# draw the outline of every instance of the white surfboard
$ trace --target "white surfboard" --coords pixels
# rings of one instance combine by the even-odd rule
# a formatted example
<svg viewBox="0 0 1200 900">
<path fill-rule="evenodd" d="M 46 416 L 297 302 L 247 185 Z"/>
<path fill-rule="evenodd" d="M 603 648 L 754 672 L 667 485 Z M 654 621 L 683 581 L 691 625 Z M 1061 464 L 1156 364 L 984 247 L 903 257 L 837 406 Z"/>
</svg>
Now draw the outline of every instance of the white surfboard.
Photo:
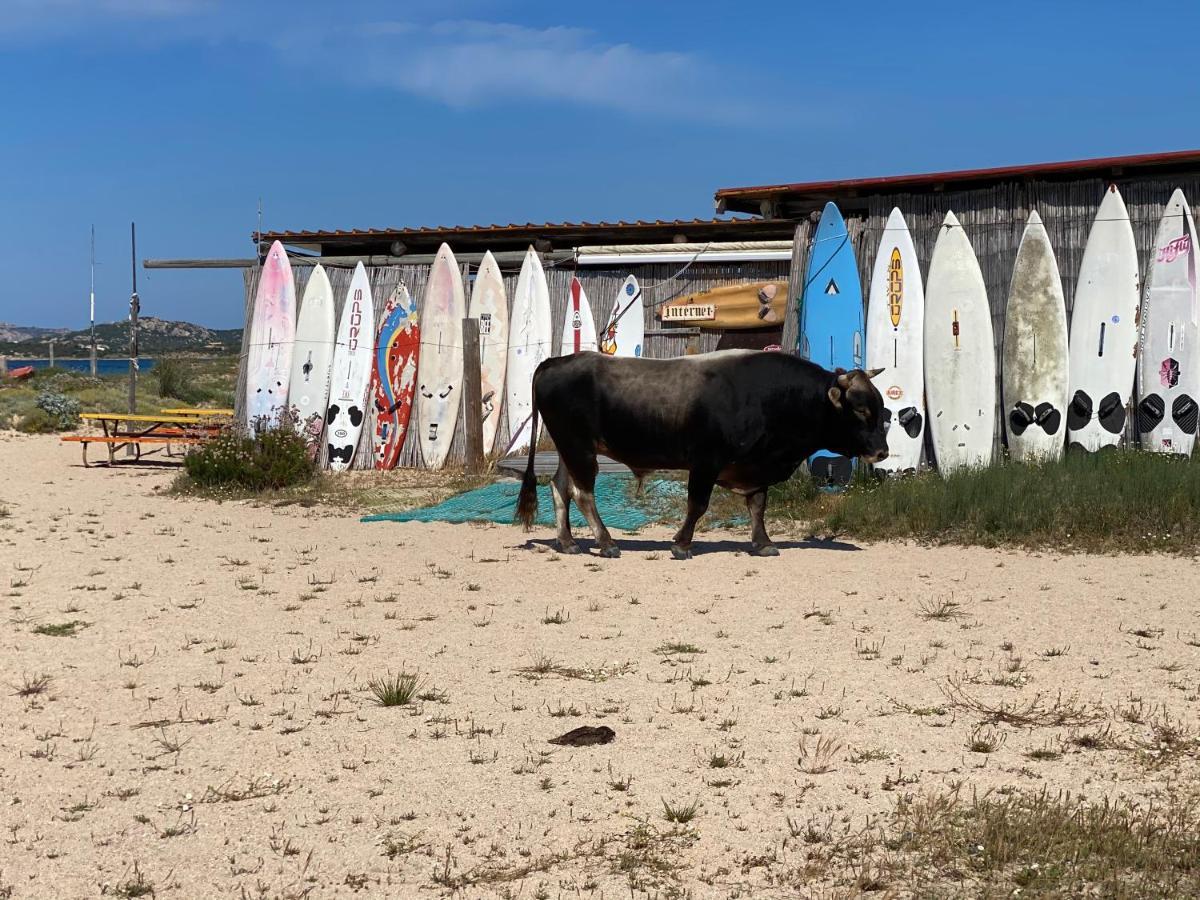
<svg viewBox="0 0 1200 900">
<path fill-rule="evenodd" d="M 1009 290 L 1004 334 L 1002 375 L 1004 420 L 1007 433 L 1009 456 L 1015 460 L 1033 462 L 1059 459 L 1064 451 L 1068 389 L 1068 351 L 1065 301 L 1055 255 L 1039 214 L 1035 210 L 1030 212 L 1017 253 Z"/>
<path fill-rule="evenodd" d="M 899 209 L 893 209 L 887 220 L 874 265 L 870 288 L 867 322 L 866 367 L 884 369 L 873 381 L 881 392 L 890 421 L 887 437 L 890 457 L 873 467 L 889 474 L 918 470 L 921 462 L 925 428 L 924 381 L 923 355 L 925 300 L 920 267 L 910 233 Z"/>
<path fill-rule="evenodd" d="M 584 351 L 594 351 L 598 348 L 595 325 L 589 301 L 579 279 L 573 276 L 570 285 L 561 340 L 560 355 L 567 355 Z"/>
<path fill-rule="evenodd" d="M 453 440 L 461 402 L 463 371 L 462 320 L 466 315 L 466 302 L 460 267 L 450 247 L 443 243 L 440 247 L 431 268 L 422 306 L 421 345 L 418 373 L 418 410 L 422 455 L 426 467 L 437 470 L 444 466 Z"/>
<path fill-rule="evenodd" d="M 335 471 L 347 470 L 351 465 L 367 413 L 367 395 L 374 359 L 375 325 L 373 299 L 366 270 L 361 262 L 356 265 L 342 310 L 333 357 L 330 397 L 326 417 L 326 439 L 329 468 Z"/>
<path fill-rule="evenodd" d="M 507 398 L 510 436 L 508 452 L 516 454 L 538 440 L 532 429 L 532 379 L 537 366 L 552 354 L 551 315 L 547 283 L 540 259 L 531 246 L 526 253 L 518 279 L 511 312 L 508 353 Z"/>
<path fill-rule="evenodd" d="M 1196 234 L 1192 214 L 1183 193 L 1176 188 L 1166 205 L 1151 252 L 1141 315 L 1141 336 L 1138 366 L 1138 424 L 1143 448 L 1157 452 L 1190 455 L 1196 439 L 1198 404 L 1200 397 L 1200 298 L 1197 287 Z"/>
<path fill-rule="evenodd" d="M 603 332 L 600 336 L 600 351 L 609 355 L 632 357 L 642 357 L 644 338 L 644 312 L 641 289 L 636 278 L 630 275 L 619 289 L 608 316 Z"/>
<path fill-rule="evenodd" d="M 245 411 L 247 423 L 254 427 L 274 421 L 286 404 L 296 326 L 296 307 L 293 275 L 288 257 L 281 243 L 276 240 L 270 248 L 261 270 L 250 328 L 248 347 Z"/>
<path fill-rule="evenodd" d="M 940 229 L 931 259 L 925 297 L 924 360 L 928 417 L 938 469 L 944 474 L 967 468 L 987 467 L 992 461 L 996 408 L 996 366 L 993 330 L 984 279 L 970 241 L 953 213 L 948 212 Z"/>
<path fill-rule="evenodd" d="M 305 437 L 313 451 L 317 449 L 324 427 L 330 387 L 335 341 L 335 304 L 333 290 L 324 267 L 317 263 L 310 276 L 305 288 L 298 318 L 289 387 L 289 405 L 295 412 L 297 430 Z"/>
<path fill-rule="evenodd" d="M 1137 250 L 1129 217 L 1123 200 L 1115 185 L 1108 188 L 1091 229 L 1081 262 L 1072 311 L 1069 344 L 1069 402 L 1067 411 L 1068 443 L 1091 452 L 1120 443 L 1127 422 L 1127 410 L 1134 382 L 1138 337 L 1139 275 Z"/>
<path fill-rule="evenodd" d="M 487 251 L 473 281 L 469 311 L 469 316 L 479 320 L 479 339 L 480 343 L 483 450 L 485 455 L 492 452 L 497 436 L 503 402 L 508 353 L 509 315 L 507 298 L 500 269 L 492 253 Z"/>
</svg>

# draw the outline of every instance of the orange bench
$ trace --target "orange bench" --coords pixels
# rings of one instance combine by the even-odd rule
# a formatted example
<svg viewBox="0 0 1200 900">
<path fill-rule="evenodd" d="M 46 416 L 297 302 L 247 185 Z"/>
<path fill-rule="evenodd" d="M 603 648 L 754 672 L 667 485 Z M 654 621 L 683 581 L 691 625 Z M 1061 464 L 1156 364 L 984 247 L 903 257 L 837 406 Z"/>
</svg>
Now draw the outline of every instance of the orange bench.
<svg viewBox="0 0 1200 900">
<path fill-rule="evenodd" d="M 141 445 L 164 445 L 160 448 L 171 457 L 170 445 L 191 445 L 203 442 L 204 438 L 197 435 L 147 435 L 143 436 L 127 435 L 106 436 L 100 435 L 68 435 L 61 438 L 62 442 L 72 442 L 81 444 L 83 463 L 86 468 L 89 464 L 87 454 L 89 443 L 98 443 L 106 445 L 109 465 L 115 465 L 117 451 L 124 447 L 132 447 L 134 451 L 134 461 L 140 461 L 143 455 Z M 159 451 L 151 450 L 146 455 Z"/>
</svg>

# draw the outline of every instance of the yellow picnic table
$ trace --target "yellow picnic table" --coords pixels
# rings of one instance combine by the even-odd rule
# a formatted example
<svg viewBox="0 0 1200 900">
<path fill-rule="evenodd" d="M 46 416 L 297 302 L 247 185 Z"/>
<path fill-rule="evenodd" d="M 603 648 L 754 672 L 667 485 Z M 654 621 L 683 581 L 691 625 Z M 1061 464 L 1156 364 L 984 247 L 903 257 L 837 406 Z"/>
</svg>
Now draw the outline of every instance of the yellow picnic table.
<svg viewBox="0 0 1200 900">
<path fill-rule="evenodd" d="M 80 417 L 84 422 L 101 427 L 102 435 L 65 435 L 61 441 L 81 444 L 84 466 L 88 465 L 87 450 L 90 443 L 98 443 L 107 446 L 109 466 L 115 464 L 117 451 L 129 447 L 133 449 L 135 461 L 140 461 L 141 457 L 161 450 L 172 457 L 171 446 L 189 445 L 201 442 L 220 430 L 221 423 L 207 422 L 195 414 L 178 414 L 163 412 L 156 414 L 101 413 L 83 413 Z M 155 449 L 143 452 L 144 445 L 154 445 Z"/>
<path fill-rule="evenodd" d="M 231 418 L 234 414 L 234 410 L 226 408 L 173 408 L 160 410 L 161 414 L 200 417 Z"/>
</svg>

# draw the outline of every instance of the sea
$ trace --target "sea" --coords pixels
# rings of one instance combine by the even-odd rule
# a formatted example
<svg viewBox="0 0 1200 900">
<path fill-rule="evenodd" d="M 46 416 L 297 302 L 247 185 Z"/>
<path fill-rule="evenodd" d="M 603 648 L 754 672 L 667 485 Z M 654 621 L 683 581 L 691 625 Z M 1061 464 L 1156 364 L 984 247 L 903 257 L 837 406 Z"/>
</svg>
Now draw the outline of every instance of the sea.
<svg viewBox="0 0 1200 900">
<path fill-rule="evenodd" d="M 129 359 L 98 358 L 97 363 L 97 374 L 102 376 L 127 373 L 129 368 Z M 55 367 L 88 373 L 90 369 L 90 360 L 85 358 L 55 358 Z M 32 366 L 36 369 L 44 369 L 49 367 L 51 361 L 47 358 L 35 359 L 26 359 L 8 358 L 7 363 L 9 370 L 25 366 Z M 139 373 L 145 373 L 153 369 L 155 359 L 146 357 L 139 357 Z"/>
</svg>

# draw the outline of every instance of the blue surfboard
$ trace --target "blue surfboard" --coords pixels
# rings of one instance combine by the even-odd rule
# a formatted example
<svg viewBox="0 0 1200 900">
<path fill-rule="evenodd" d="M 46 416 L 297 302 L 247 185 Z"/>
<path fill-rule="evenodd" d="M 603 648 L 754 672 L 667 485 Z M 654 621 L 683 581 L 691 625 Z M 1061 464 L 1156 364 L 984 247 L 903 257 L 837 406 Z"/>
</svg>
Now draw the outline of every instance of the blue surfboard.
<svg viewBox="0 0 1200 900">
<path fill-rule="evenodd" d="M 840 368 L 848 370 L 862 367 L 864 354 L 864 319 L 862 287 L 853 250 L 843 217 L 835 204 L 829 201 L 824 208 L 812 242 L 800 308 L 800 355 L 830 370 Z M 811 471 L 818 480 L 839 483 L 848 482 L 853 469 L 853 460 L 822 450 L 813 455 L 809 461 Z"/>
</svg>

